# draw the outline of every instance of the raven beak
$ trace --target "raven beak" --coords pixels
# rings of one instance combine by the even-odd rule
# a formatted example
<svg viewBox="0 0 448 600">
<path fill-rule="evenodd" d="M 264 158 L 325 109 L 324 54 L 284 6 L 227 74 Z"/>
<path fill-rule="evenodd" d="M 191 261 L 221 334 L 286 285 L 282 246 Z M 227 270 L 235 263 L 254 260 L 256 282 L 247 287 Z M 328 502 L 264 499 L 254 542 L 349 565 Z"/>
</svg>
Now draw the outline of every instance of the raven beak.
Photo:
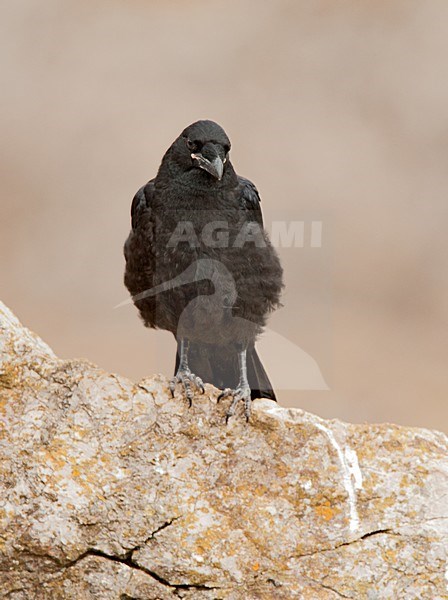
<svg viewBox="0 0 448 600">
<path fill-rule="evenodd" d="M 224 164 L 222 160 L 219 156 L 212 160 L 211 162 L 199 153 L 192 153 L 191 156 L 197 162 L 199 167 L 207 172 L 212 175 L 215 179 L 221 180 L 223 174 Z"/>
</svg>

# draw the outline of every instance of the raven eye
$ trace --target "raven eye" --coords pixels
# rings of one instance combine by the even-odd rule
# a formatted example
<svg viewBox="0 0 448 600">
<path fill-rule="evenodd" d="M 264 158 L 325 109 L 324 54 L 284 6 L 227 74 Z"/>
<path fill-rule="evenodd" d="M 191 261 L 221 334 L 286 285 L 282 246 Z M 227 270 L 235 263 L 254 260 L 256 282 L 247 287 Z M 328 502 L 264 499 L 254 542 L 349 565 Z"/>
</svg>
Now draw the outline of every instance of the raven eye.
<svg viewBox="0 0 448 600">
<path fill-rule="evenodd" d="M 224 150 L 227 156 L 227 154 L 228 154 L 230 150 L 230 146 L 226 144 L 226 145 L 223 146 Z"/>
<path fill-rule="evenodd" d="M 198 151 L 200 147 L 200 143 L 196 141 L 192 141 L 189 139 L 187 139 L 187 145 L 188 149 L 192 152 Z"/>
</svg>

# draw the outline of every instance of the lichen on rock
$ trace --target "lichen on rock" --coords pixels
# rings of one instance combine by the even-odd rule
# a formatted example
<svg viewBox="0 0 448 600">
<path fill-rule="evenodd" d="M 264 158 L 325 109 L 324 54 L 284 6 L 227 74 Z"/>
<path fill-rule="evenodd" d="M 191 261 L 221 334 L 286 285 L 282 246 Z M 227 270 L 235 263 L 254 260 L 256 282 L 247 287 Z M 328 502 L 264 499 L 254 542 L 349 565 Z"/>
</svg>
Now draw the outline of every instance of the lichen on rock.
<svg viewBox="0 0 448 600">
<path fill-rule="evenodd" d="M 11 600 L 39 599 L 120 600 L 168 598 L 229 599 L 274 598 L 447 599 L 448 503 L 448 445 L 446 436 L 439 432 L 388 425 L 352 425 L 335 420 L 327 421 L 298 409 L 286 409 L 269 400 L 255 400 L 250 425 L 235 417 L 225 426 L 225 406 L 217 405 L 217 390 L 211 386 L 189 406 L 180 395 L 170 398 L 167 377 L 156 375 L 136 384 L 83 360 L 60 360 L 40 339 L 21 325 L 8 309 L 0 303 L 0 430 L 1 434 L 0 515 L 1 590 Z"/>
</svg>

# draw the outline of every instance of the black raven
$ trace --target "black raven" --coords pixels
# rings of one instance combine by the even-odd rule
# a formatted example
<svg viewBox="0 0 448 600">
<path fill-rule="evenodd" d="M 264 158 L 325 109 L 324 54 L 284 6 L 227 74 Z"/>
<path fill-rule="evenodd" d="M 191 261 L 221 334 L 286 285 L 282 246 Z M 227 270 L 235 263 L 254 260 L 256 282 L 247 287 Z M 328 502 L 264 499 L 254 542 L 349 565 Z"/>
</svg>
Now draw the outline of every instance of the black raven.
<svg viewBox="0 0 448 600">
<path fill-rule="evenodd" d="M 187 127 L 165 153 L 156 177 L 140 189 L 133 199 L 131 211 L 132 228 L 124 247 L 126 263 L 125 283 L 146 326 L 171 331 L 177 339 L 178 348 L 174 378 L 169 383 L 173 395 L 177 383 L 181 383 L 191 406 L 193 387 L 203 391 L 203 380 L 223 389 L 219 399 L 230 395 L 233 399 L 227 414 L 227 419 L 234 414 L 238 401 L 243 400 L 247 420 L 250 415 L 251 398 L 264 397 L 276 400 L 274 391 L 255 349 L 254 344 L 264 325 L 269 312 L 278 307 L 282 285 L 282 270 L 277 254 L 264 231 L 258 191 L 250 181 L 236 174 L 229 158 L 231 144 L 224 130 L 213 121 L 201 120 Z"/>
</svg>

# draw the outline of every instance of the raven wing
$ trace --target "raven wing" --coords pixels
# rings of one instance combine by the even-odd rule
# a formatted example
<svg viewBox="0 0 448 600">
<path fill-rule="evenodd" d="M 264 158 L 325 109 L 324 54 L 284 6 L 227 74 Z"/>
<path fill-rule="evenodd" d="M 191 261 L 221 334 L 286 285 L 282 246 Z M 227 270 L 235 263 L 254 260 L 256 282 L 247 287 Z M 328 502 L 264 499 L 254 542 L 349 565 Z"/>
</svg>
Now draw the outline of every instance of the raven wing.
<svg viewBox="0 0 448 600">
<path fill-rule="evenodd" d="M 247 211 L 248 220 L 257 222 L 263 228 L 263 219 L 260 205 L 261 201 L 259 193 L 255 185 L 249 180 L 238 175 L 239 189 L 239 197 L 238 199 L 241 207 Z"/>
<path fill-rule="evenodd" d="M 131 219 L 132 229 L 135 230 L 138 226 L 142 219 L 143 215 L 147 215 L 150 210 L 151 204 L 155 189 L 154 186 L 154 180 L 150 180 L 147 184 L 138 190 L 133 199 L 131 207 Z"/>
</svg>

